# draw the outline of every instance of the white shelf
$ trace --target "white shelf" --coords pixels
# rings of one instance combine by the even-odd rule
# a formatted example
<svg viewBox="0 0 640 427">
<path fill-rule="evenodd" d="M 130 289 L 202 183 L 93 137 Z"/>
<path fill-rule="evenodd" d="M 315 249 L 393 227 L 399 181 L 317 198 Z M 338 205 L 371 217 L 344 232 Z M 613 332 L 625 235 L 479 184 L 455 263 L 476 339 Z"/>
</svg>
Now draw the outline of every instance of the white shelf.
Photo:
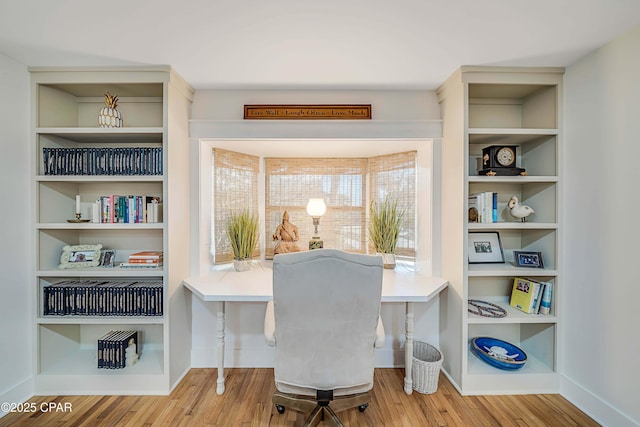
<svg viewBox="0 0 640 427">
<path fill-rule="evenodd" d="M 478 183 L 501 184 L 517 184 L 540 183 L 558 183 L 558 176 L 471 176 L 467 179 L 469 183 Z"/>
<path fill-rule="evenodd" d="M 559 221 L 560 158 L 562 131 L 561 114 L 562 68 L 543 68 L 462 67 L 437 90 L 448 130 L 442 145 L 443 170 L 457 171 L 464 162 L 460 175 L 446 174 L 442 177 L 443 191 L 449 195 L 442 205 L 442 272 L 454 288 L 443 314 L 451 325 L 461 324 L 461 331 L 440 334 L 441 344 L 449 349 L 449 367 L 446 360 L 443 366 L 463 394 L 558 393 L 559 377 L 554 366 L 558 357 L 558 336 L 561 330 L 558 309 L 563 287 L 559 275 L 559 250 L 562 233 Z M 528 363 L 519 371 L 504 371 L 493 367 L 480 360 L 468 350 L 471 338 L 481 335 L 505 339 L 522 348 L 528 355 Z M 513 277 L 532 277 L 553 283 L 552 313 L 548 315 L 527 314 L 509 306 Z M 477 171 L 483 165 L 486 148 L 495 145 L 516 145 L 516 165 L 528 171 L 526 176 L 479 176 Z M 498 232 L 506 262 L 493 264 L 468 264 L 469 234 L 482 231 Z M 475 193 L 497 193 L 498 223 L 469 223 L 466 214 L 456 218 L 450 213 L 468 209 L 468 195 Z M 505 318 L 488 318 L 467 312 L 469 298 L 494 303 L 508 312 Z M 513 264 L 514 251 L 541 252 L 546 269 L 517 267 Z M 522 204 L 532 207 L 536 211 L 524 223 L 516 221 L 509 213 L 508 200 L 515 195 Z"/>
<path fill-rule="evenodd" d="M 36 134 L 41 135 L 50 135 L 71 140 L 78 140 L 84 143 L 126 143 L 147 144 L 151 143 L 158 144 L 162 143 L 163 127 L 130 127 L 116 128 L 84 127 L 41 127 L 36 129 Z"/>
<path fill-rule="evenodd" d="M 189 331 L 187 306 L 170 298 L 182 286 L 177 278 L 188 276 L 189 266 L 180 254 L 188 253 L 189 221 L 150 223 L 68 223 L 66 219 L 73 219 L 76 194 L 81 196 L 82 216 L 89 219 L 93 201 L 104 195 L 113 194 L 159 196 L 163 204 L 168 200 L 170 186 L 173 194 L 189 194 L 189 157 L 183 155 L 189 139 L 187 121 L 194 91 L 168 67 L 123 67 L 103 69 L 30 67 L 33 99 L 32 127 L 34 179 L 33 224 L 33 311 L 35 315 L 34 387 L 36 394 L 167 394 L 187 370 L 190 350 L 181 336 L 169 333 L 170 329 Z M 64 280 L 151 281 L 163 283 L 163 316 L 42 316 L 43 287 Z M 44 175 L 44 148 L 162 148 L 162 175 Z M 155 268 L 133 268 L 105 267 L 57 269 L 61 251 L 65 245 L 101 243 L 104 249 L 116 250 L 116 261 L 125 261 L 131 253 L 143 250 L 164 250 L 164 266 Z M 135 366 L 114 370 L 97 368 L 97 340 L 107 332 L 121 328 L 141 331 L 141 358 Z M 97 126 L 98 113 L 104 106 L 105 90 L 119 97 L 118 109 L 124 120 L 123 128 L 101 128 Z M 177 217 L 188 218 L 188 205 L 180 202 L 173 207 Z"/>
<path fill-rule="evenodd" d="M 68 315 L 66 316 L 41 316 L 36 319 L 36 324 L 49 325 L 53 325 L 57 324 L 66 325 L 75 325 L 80 324 L 87 325 L 91 324 L 102 325 L 110 325 L 117 324 L 128 325 L 132 324 L 149 325 L 163 325 L 165 320 L 163 316 L 146 316 L 142 317 L 138 316 L 74 316 Z"/>
<path fill-rule="evenodd" d="M 138 361 L 135 365 L 121 369 L 97 369 L 97 347 L 76 349 L 59 358 L 39 374 L 43 375 L 92 375 L 96 376 L 129 375 L 159 375 L 163 374 L 163 352 L 150 346 L 145 346 L 143 341 L 141 354 Z"/>
<path fill-rule="evenodd" d="M 43 230 L 159 230 L 163 229 L 163 223 L 96 223 L 88 222 L 86 223 L 40 223 L 36 224 L 36 229 Z"/>
<path fill-rule="evenodd" d="M 148 183 L 160 183 L 164 180 L 162 175 L 79 175 L 39 175 L 35 177 L 36 182 L 62 182 L 85 183 Z"/>
<path fill-rule="evenodd" d="M 489 318 L 470 313 L 468 315 L 468 324 L 484 324 L 533 323 L 556 323 L 557 319 L 555 315 L 533 314 L 527 314 L 511 306 L 508 301 L 502 298 L 498 299 L 491 297 L 472 297 L 471 299 L 475 299 L 490 302 L 502 308 L 507 312 L 507 316 L 502 318 Z"/>
<path fill-rule="evenodd" d="M 542 276 L 554 276 L 558 274 L 557 270 L 553 269 L 546 269 L 518 267 L 508 262 L 507 263 L 485 264 L 468 264 L 468 277 L 499 276 L 529 276 L 533 277 Z"/>
<path fill-rule="evenodd" d="M 472 231 L 487 230 L 547 230 L 545 229 L 554 230 L 558 228 L 558 223 L 544 223 L 524 222 L 526 223 L 518 222 L 498 222 L 496 223 L 468 223 L 468 230 Z"/>
<path fill-rule="evenodd" d="M 549 366 L 542 361 L 532 356 L 527 353 L 527 361 L 524 367 L 517 370 L 503 370 L 492 366 L 481 360 L 469 350 L 468 353 L 468 371 L 469 375 L 488 375 L 492 376 L 496 375 L 513 376 L 524 376 L 538 374 L 550 374 L 554 372 L 553 368 Z"/>
<path fill-rule="evenodd" d="M 66 277 L 70 278 L 79 277 L 94 277 L 99 278 L 112 277 L 116 278 L 129 277 L 151 277 L 155 278 L 163 276 L 164 271 L 162 267 L 152 268 L 120 268 L 116 266 L 112 268 L 97 267 L 77 269 L 49 270 L 39 270 L 36 272 L 36 276 L 41 277 Z"/>
</svg>

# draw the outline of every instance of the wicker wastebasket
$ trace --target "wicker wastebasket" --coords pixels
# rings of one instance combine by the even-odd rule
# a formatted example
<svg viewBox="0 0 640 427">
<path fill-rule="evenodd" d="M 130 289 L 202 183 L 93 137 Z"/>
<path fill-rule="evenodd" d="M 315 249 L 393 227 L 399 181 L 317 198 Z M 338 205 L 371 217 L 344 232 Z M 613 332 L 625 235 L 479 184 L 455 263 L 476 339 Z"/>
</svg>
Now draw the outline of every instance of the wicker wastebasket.
<svg viewBox="0 0 640 427">
<path fill-rule="evenodd" d="M 412 371 L 412 377 L 413 389 L 420 393 L 427 394 L 431 394 L 437 391 L 439 375 L 443 359 L 441 352 L 433 346 L 427 343 L 419 341 L 414 341 L 413 346 Z"/>
</svg>

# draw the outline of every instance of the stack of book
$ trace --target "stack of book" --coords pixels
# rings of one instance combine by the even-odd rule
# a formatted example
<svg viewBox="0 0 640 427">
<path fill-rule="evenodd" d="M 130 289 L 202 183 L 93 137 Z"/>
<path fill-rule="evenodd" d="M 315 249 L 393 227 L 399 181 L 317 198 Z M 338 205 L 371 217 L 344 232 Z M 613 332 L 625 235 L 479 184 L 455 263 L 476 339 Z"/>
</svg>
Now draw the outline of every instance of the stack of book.
<svg viewBox="0 0 640 427">
<path fill-rule="evenodd" d="M 162 222 L 162 204 L 159 197 L 154 196 L 134 195 L 129 195 L 125 196 L 113 195 L 100 196 L 98 200 L 93 204 L 92 219 L 94 223 L 153 223 Z"/>
<path fill-rule="evenodd" d="M 91 148 L 43 147 L 44 175 L 162 175 L 162 147 L 127 147 L 109 148 L 103 147 Z"/>
<path fill-rule="evenodd" d="M 473 193 L 468 196 L 468 207 L 470 211 L 475 209 L 476 213 L 474 222 L 485 223 L 498 223 L 498 204 L 497 193 L 493 192 L 482 192 L 480 193 Z"/>
<path fill-rule="evenodd" d="M 43 315 L 48 316 L 163 316 L 163 286 L 162 281 L 124 281 L 76 280 L 64 280 L 43 287 Z"/>
<path fill-rule="evenodd" d="M 515 277 L 514 280 L 510 302 L 510 306 L 529 314 L 550 314 L 551 309 L 552 289 L 552 283 L 548 282 L 541 282 L 526 278 Z"/>
<path fill-rule="evenodd" d="M 137 331 L 110 331 L 98 340 L 97 349 L 97 367 L 101 369 L 120 369 L 134 365 L 138 360 L 140 356 L 139 336 Z"/>
<path fill-rule="evenodd" d="M 142 252 L 137 252 L 130 255 L 127 263 L 121 263 L 119 267 L 126 268 L 154 268 L 162 266 L 163 262 L 163 251 L 140 251 Z"/>
</svg>

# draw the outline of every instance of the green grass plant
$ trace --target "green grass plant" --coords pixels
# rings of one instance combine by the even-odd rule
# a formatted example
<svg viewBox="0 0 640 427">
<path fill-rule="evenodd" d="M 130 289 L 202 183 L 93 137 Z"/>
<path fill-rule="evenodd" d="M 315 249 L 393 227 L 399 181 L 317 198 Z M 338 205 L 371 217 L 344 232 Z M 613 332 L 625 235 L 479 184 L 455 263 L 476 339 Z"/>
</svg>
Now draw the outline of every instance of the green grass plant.
<svg viewBox="0 0 640 427">
<path fill-rule="evenodd" d="M 249 212 L 249 210 L 245 210 L 237 213 L 232 213 L 227 223 L 226 229 L 234 255 L 234 259 L 239 260 L 252 259 L 254 251 L 259 239 L 258 226 L 259 223 L 258 216 Z"/>
</svg>

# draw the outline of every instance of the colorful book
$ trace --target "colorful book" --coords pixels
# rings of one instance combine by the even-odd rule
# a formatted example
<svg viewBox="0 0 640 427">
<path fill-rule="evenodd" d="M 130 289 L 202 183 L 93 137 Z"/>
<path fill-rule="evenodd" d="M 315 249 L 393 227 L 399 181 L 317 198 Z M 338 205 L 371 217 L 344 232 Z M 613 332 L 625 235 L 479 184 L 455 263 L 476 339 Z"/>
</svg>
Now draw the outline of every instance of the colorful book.
<svg viewBox="0 0 640 427">
<path fill-rule="evenodd" d="M 510 303 L 511 306 L 520 310 L 526 313 L 537 313 L 536 305 L 539 304 L 540 283 L 529 279 L 516 277 L 514 279 Z"/>
</svg>

